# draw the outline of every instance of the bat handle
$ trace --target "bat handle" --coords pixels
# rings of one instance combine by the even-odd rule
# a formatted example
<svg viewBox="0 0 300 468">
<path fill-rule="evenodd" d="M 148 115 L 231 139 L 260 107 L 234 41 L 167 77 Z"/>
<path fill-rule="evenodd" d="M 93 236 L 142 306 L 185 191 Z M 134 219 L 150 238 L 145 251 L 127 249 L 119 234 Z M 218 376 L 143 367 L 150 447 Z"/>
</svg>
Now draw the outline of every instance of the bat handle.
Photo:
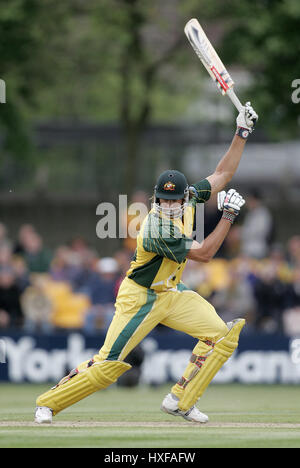
<svg viewBox="0 0 300 468">
<path fill-rule="evenodd" d="M 241 103 L 239 99 L 236 95 L 233 89 L 231 88 L 229 89 L 228 89 L 226 93 L 231 100 L 232 102 L 239 112 L 241 112 L 244 106 Z"/>
</svg>

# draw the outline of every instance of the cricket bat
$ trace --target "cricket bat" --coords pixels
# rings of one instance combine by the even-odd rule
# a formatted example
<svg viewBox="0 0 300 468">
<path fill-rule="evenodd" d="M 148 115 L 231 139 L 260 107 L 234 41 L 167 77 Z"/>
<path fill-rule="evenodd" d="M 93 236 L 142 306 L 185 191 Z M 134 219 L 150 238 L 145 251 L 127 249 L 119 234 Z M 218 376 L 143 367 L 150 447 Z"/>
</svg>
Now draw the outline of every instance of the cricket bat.
<svg viewBox="0 0 300 468">
<path fill-rule="evenodd" d="M 186 25 L 184 31 L 191 45 L 213 80 L 221 91 L 223 95 L 227 95 L 240 113 L 243 107 L 240 101 L 234 91 L 234 82 L 206 35 L 197 19 L 193 18 Z"/>
</svg>

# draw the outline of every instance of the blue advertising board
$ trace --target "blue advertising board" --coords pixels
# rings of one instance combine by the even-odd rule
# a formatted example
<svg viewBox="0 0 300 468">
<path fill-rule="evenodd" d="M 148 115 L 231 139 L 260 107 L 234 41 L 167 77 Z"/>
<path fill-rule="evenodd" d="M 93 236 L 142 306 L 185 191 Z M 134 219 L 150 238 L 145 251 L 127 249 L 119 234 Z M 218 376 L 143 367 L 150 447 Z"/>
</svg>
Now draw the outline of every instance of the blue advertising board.
<svg viewBox="0 0 300 468">
<path fill-rule="evenodd" d="M 1 333 L 0 338 L 0 381 L 6 381 L 18 383 L 28 382 L 35 383 L 57 382 L 72 369 L 98 352 L 104 341 L 105 337 L 104 332 L 94 336 L 89 336 L 77 332 L 46 335 L 30 335 L 18 333 Z M 281 335 L 249 334 L 242 334 L 238 349 L 220 371 L 214 379 L 214 383 L 224 383 L 239 382 L 247 384 L 251 383 L 265 383 L 300 384 L 300 338 L 291 338 Z M 156 385 L 178 380 L 186 366 L 197 340 L 183 334 L 172 330 L 164 329 L 160 331 L 155 330 L 145 338 L 141 344 L 144 352 L 144 359 L 142 367 L 141 383 Z"/>
</svg>

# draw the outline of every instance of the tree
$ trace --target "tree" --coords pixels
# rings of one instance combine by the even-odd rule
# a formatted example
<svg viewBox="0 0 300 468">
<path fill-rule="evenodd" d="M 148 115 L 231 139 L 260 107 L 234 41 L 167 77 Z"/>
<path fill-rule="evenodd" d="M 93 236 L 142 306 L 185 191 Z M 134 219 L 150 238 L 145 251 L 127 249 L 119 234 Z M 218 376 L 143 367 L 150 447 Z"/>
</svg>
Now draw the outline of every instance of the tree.
<svg viewBox="0 0 300 468">
<path fill-rule="evenodd" d="M 32 107 L 37 104 L 35 100 L 38 91 L 41 87 L 50 85 L 58 72 L 56 58 L 59 48 L 57 38 L 63 31 L 68 9 L 61 2 L 57 3 L 53 0 L 8 0 L 0 0 L 0 29 L 1 41 L 0 45 L 1 65 L 1 79 L 5 80 L 7 93 L 6 104 L 1 106 L 0 123 L 4 139 L 4 150 L 19 158 L 27 158 L 32 151 L 30 136 L 30 130 L 27 126 L 26 115 L 26 110 L 28 106 Z"/>
<path fill-rule="evenodd" d="M 254 0 L 242 2 L 235 0 L 228 0 L 223 13 L 224 22 L 227 27 L 221 43 L 222 47 L 222 56 L 226 63 L 241 65 L 252 74 L 252 86 L 247 90 L 261 117 L 261 124 L 272 139 L 279 139 L 295 137 L 299 136 L 299 104 L 292 102 L 293 81 L 300 78 L 300 66 L 299 62 L 300 46 L 299 38 L 300 20 L 300 5 L 298 0 Z"/>
</svg>

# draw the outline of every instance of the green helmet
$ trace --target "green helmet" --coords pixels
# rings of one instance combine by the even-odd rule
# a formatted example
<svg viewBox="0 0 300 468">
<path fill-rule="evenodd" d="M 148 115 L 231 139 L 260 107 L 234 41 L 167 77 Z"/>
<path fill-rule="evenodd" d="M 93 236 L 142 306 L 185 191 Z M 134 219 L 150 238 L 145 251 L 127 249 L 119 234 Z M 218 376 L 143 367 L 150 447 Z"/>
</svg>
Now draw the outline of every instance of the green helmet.
<svg viewBox="0 0 300 468">
<path fill-rule="evenodd" d="M 175 200 L 182 199 L 186 199 L 189 192 L 189 186 L 186 177 L 180 172 L 176 170 L 167 170 L 162 173 L 159 177 L 156 185 L 154 189 L 154 197 L 156 203 L 160 199 Z"/>
</svg>

